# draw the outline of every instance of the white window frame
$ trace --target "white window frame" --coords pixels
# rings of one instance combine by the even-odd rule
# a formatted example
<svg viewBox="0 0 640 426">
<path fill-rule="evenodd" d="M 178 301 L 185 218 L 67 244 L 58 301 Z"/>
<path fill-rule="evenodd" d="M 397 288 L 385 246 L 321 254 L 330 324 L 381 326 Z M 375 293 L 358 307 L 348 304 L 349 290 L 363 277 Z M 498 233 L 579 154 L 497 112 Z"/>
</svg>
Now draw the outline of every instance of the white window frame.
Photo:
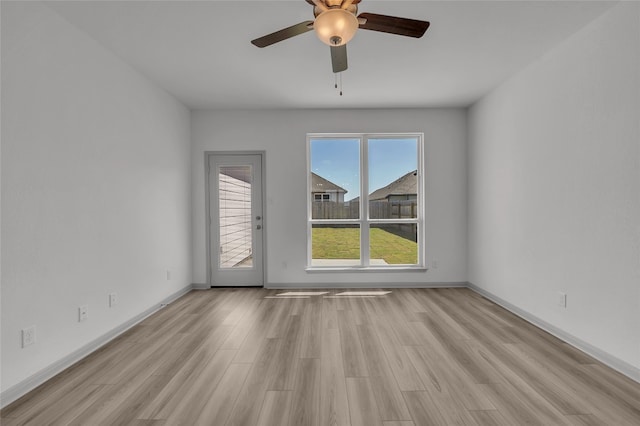
<svg viewBox="0 0 640 426">
<path fill-rule="evenodd" d="M 410 270 L 425 270 L 425 203 L 426 193 L 424 183 L 424 133 L 308 133 L 306 138 L 307 162 L 307 262 L 306 272 L 323 271 L 387 271 Z M 368 140 L 373 139 L 401 139 L 408 138 L 417 139 L 417 199 L 418 217 L 414 219 L 410 218 L 402 219 L 370 219 L 368 215 L 370 190 L 368 183 L 369 176 L 368 169 Z M 312 219 L 312 204 L 314 200 L 311 191 L 311 141 L 319 139 L 333 140 L 338 139 L 358 139 L 360 146 L 360 194 L 359 219 Z M 319 224 L 358 225 L 360 230 L 360 265 L 350 266 L 312 266 L 312 226 Z M 370 265 L 370 226 L 376 224 L 396 224 L 398 223 L 417 224 L 418 258 L 416 264 L 387 265 Z"/>
</svg>

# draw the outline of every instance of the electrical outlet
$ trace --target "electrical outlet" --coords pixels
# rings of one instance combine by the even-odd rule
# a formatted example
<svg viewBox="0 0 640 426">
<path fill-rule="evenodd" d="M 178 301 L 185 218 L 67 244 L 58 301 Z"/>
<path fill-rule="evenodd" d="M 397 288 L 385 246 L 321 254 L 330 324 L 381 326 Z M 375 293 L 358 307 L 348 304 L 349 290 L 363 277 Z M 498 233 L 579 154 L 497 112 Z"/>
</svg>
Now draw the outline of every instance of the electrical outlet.
<svg viewBox="0 0 640 426">
<path fill-rule="evenodd" d="M 171 280 L 171 272 L 170 270 L 166 270 L 166 280 L 169 281 Z"/>
<path fill-rule="evenodd" d="M 79 322 L 82 322 L 87 320 L 88 318 L 88 307 L 87 305 L 83 305 L 78 308 L 79 317 L 78 318 Z"/>
<path fill-rule="evenodd" d="M 36 337 L 36 329 L 35 324 L 24 329 L 22 329 L 22 348 L 24 348 L 35 343 Z"/>
<path fill-rule="evenodd" d="M 566 293 L 560 292 L 558 292 L 558 305 L 561 307 L 566 308 L 567 306 L 567 297 Z"/>
<path fill-rule="evenodd" d="M 110 294 L 109 295 L 109 307 L 113 307 L 117 305 L 117 295 L 116 293 L 112 293 Z"/>
<path fill-rule="evenodd" d="M 432 260 L 432 268 L 434 269 L 438 269 L 438 260 Z"/>
</svg>

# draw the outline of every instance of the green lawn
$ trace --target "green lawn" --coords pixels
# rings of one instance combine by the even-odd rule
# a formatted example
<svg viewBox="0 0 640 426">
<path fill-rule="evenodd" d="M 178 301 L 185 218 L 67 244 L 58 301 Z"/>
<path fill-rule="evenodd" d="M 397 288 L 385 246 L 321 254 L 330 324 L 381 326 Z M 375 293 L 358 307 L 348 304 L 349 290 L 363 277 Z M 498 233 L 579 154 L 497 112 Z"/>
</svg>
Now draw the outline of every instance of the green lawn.
<svg viewBox="0 0 640 426">
<path fill-rule="evenodd" d="M 359 246 L 360 232 L 359 228 L 313 228 L 312 237 L 312 259 L 360 259 L 360 254 Z M 371 228 L 370 235 L 371 259 L 383 259 L 389 264 L 417 264 L 417 243 L 378 228 Z"/>
</svg>

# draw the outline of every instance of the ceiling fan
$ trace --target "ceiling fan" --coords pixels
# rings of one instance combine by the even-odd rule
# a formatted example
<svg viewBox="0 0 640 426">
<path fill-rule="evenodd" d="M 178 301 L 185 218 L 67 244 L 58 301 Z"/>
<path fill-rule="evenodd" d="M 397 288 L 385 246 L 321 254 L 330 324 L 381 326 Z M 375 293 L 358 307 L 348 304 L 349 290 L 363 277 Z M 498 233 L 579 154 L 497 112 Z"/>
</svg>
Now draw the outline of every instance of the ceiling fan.
<svg viewBox="0 0 640 426">
<path fill-rule="evenodd" d="M 346 45 L 354 36 L 358 28 L 363 29 L 417 38 L 422 37 L 431 23 L 425 21 L 368 13 L 357 14 L 359 0 L 306 0 L 306 2 L 314 6 L 315 21 L 308 20 L 250 41 L 257 47 L 262 48 L 301 34 L 314 30 L 321 41 L 330 46 L 333 72 L 338 73 L 347 69 L 347 56 Z"/>
</svg>

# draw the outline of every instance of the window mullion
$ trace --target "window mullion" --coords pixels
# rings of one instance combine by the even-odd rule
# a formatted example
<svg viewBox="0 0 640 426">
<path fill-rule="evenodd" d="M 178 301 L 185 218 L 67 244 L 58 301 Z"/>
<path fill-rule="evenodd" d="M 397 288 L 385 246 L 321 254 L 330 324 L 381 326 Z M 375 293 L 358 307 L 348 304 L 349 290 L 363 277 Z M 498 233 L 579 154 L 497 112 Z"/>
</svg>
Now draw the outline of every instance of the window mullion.
<svg viewBox="0 0 640 426">
<path fill-rule="evenodd" d="M 360 160 L 361 164 L 361 182 L 360 197 L 361 203 L 360 208 L 361 214 L 360 218 L 361 228 L 361 264 L 365 267 L 370 266 L 370 249 L 369 214 L 369 202 L 368 198 L 369 190 L 368 155 L 368 139 L 365 135 L 360 138 L 361 148 L 361 156 Z"/>
</svg>

